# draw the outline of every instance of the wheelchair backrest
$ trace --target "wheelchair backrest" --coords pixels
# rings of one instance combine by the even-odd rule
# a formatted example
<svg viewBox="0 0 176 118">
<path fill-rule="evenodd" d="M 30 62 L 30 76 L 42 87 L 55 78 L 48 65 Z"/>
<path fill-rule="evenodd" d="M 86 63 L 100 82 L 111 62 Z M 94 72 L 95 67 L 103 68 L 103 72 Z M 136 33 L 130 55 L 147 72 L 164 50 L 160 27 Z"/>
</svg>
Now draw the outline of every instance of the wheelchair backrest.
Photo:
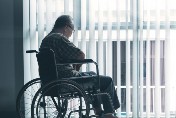
<svg viewBox="0 0 176 118">
<path fill-rule="evenodd" d="M 39 74 L 43 84 L 47 83 L 53 80 L 57 79 L 57 69 L 56 64 L 54 51 L 51 49 L 47 48 L 43 48 L 41 49 L 40 49 L 38 54 L 36 55 L 37 57 L 37 59 L 39 67 Z"/>
</svg>

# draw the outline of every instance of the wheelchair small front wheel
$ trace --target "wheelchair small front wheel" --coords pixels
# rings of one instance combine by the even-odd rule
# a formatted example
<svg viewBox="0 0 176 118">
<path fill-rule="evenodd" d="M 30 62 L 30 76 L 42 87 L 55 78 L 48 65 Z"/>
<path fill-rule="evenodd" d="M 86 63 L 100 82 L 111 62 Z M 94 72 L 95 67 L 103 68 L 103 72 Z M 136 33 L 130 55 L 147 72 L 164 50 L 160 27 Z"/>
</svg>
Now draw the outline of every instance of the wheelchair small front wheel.
<svg viewBox="0 0 176 118">
<path fill-rule="evenodd" d="M 86 94 L 84 90 L 76 83 L 72 81 L 64 80 L 58 80 L 53 82 L 52 82 L 44 86 L 37 91 L 33 99 L 31 107 L 31 114 L 32 118 L 42 118 L 40 117 L 49 118 L 84 118 L 88 118 L 90 110 L 90 103 L 89 98 Z"/>
</svg>

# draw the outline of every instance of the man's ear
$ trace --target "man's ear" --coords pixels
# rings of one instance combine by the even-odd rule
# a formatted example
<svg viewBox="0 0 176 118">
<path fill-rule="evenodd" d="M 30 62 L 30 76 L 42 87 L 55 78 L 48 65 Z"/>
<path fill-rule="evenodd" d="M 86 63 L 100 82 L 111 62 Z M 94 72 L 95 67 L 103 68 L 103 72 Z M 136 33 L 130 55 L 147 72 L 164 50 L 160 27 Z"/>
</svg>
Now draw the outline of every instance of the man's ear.
<svg viewBox="0 0 176 118">
<path fill-rule="evenodd" d="M 67 26 L 65 26 L 64 29 L 65 33 L 67 30 Z"/>
<path fill-rule="evenodd" d="M 67 28 L 66 25 L 63 29 L 64 32 L 67 32 Z"/>
</svg>

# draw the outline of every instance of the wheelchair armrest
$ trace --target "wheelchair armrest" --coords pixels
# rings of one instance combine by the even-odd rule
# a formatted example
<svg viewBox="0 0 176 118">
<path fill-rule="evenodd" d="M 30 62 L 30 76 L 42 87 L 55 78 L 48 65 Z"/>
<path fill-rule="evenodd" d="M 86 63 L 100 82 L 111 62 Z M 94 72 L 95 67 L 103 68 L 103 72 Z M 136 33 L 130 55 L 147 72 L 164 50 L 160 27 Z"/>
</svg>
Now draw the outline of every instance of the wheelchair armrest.
<svg viewBox="0 0 176 118">
<path fill-rule="evenodd" d="M 92 63 L 96 63 L 91 59 L 86 59 L 82 60 L 72 59 L 68 59 L 70 60 L 65 60 L 59 63 L 57 63 L 57 65 L 61 65 L 72 64 L 79 64 Z"/>
<path fill-rule="evenodd" d="M 98 88 L 101 88 L 99 87 L 100 83 L 99 73 L 98 64 L 96 62 L 91 59 L 87 59 L 81 60 L 72 59 L 70 60 L 65 60 L 61 62 L 56 64 L 56 66 L 70 64 L 84 64 L 91 63 L 95 64 L 96 68 L 97 78 L 98 76 L 98 81 L 99 85 L 98 83 Z M 100 92 L 100 89 L 99 90 Z"/>
</svg>

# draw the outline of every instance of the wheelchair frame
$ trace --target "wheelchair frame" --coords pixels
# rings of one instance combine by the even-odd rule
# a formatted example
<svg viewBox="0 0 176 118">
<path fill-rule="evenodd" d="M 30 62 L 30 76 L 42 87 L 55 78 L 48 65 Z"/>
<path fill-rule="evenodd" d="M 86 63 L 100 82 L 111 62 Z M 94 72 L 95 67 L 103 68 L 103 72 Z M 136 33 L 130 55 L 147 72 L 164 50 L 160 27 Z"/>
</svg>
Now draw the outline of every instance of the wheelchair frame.
<svg viewBox="0 0 176 118">
<path fill-rule="evenodd" d="M 39 107 L 43 107 L 44 111 L 44 118 L 48 118 L 49 106 L 47 109 L 46 106 L 47 106 L 45 102 L 46 102 L 48 96 L 50 96 L 52 100 L 53 101 L 57 111 L 56 117 L 59 118 L 64 118 L 68 109 L 67 110 L 68 104 L 68 100 L 63 97 L 66 97 L 70 99 L 70 98 L 79 97 L 80 103 L 79 110 L 71 110 L 67 117 L 70 118 L 72 113 L 78 112 L 79 118 L 97 117 L 94 115 L 89 116 L 90 109 L 91 111 L 90 104 L 91 104 L 93 99 L 91 98 L 94 96 L 107 95 L 111 104 L 112 104 L 110 95 L 107 93 L 101 93 L 100 90 L 100 82 L 98 64 L 91 59 L 77 60 L 64 60 L 62 63 L 56 64 L 54 52 L 53 50 L 47 48 L 45 49 L 41 49 L 39 52 L 35 50 L 29 50 L 25 52 L 28 53 L 36 53 L 37 60 L 39 65 L 39 72 L 40 78 L 33 80 L 29 82 L 21 89 L 17 98 L 17 103 L 16 101 L 17 106 L 17 110 L 19 114 L 20 117 L 25 117 L 21 111 L 20 106 L 20 100 L 22 99 L 23 93 L 29 87 L 36 83 L 34 82 L 40 81 L 41 83 L 41 88 L 37 91 L 32 99 L 31 110 L 31 116 L 32 118 L 36 117 L 40 117 L 38 111 Z M 74 77 L 58 79 L 57 74 L 57 67 L 55 67 L 59 65 L 76 64 L 89 64 L 87 63 L 91 63 L 95 64 L 97 76 L 89 77 Z M 42 75 L 43 73 L 41 69 L 40 70 L 41 65 L 40 63 L 41 59 L 40 55 L 42 51 L 46 57 L 45 53 L 53 53 L 49 56 L 52 56 L 51 63 L 53 69 L 50 74 L 52 73 L 52 75 L 48 79 L 52 78 L 54 80 L 47 81 L 49 80 L 42 80 L 44 76 Z M 89 79 L 94 77 L 94 78 L 98 77 L 98 83 L 95 88 L 91 88 L 86 85 L 82 87 L 79 83 L 79 79 L 83 79 L 87 78 Z M 84 99 L 85 104 L 86 108 L 84 110 L 82 107 L 82 99 Z M 57 95 L 50 94 L 57 89 Z M 68 87 L 68 84 L 71 89 L 69 90 L 77 90 L 75 91 L 67 91 Z M 62 94 L 63 90 L 63 87 L 66 92 Z M 56 102 L 55 98 L 56 96 L 57 100 Z M 56 75 L 53 75 L 53 71 L 54 73 Z M 46 72 L 44 75 L 46 76 Z"/>
</svg>

